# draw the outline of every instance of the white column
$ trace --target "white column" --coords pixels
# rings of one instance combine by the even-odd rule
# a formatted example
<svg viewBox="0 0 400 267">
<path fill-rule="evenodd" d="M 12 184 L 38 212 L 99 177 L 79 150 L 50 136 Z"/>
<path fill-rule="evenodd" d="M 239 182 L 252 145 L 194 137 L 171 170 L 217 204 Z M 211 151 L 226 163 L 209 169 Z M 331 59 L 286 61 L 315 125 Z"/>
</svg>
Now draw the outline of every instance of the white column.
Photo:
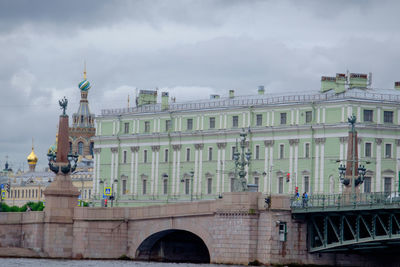
<svg viewBox="0 0 400 267">
<path fill-rule="evenodd" d="M 291 145 L 289 145 L 289 169 L 288 171 L 291 176 L 293 173 L 293 144 Z M 293 177 L 290 177 L 290 179 L 288 185 L 288 191 L 286 192 L 291 193 L 292 193 L 292 186 L 293 182 L 292 181 Z"/>
<path fill-rule="evenodd" d="M 393 191 L 397 191 L 397 188 L 400 188 L 399 187 L 399 181 L 400 183 L 399 179 L 398 174 L 399 176 L 400 165 L 399 167 L 400 161 L 399 162 L 400 156 L 400 148 L 399 144 L 400 146 L 399 140 L 396 140 L 396 167 L 395 182 L 396 180 L 395 185 L 397 184 L 397 187 L 396 189 L 395 187 Z"/>
<path fill-rule="evenodd" d="M 379 107 L 377 107 L 377 123 L 379 124 L 383 123 L 381 121 L 381 108 Z"/>
<path fill-rule="evenodd" d="M 299 123 L 299 116 L 300 112 L 298 108 L 296 111 L 296 125 L 300 124 Z"/>
<path fill-rule="evenodd" d="M 318 107 L 317 110 L 317 123 L 320 123 L 320 107 Z"/>
<path fill-rule="evenodd" d="M 348 106 L 347 109 L 347 117 L 353 116 L 352 115 L 352 106 Z"/>
<path fill-rule="evenodd" d="M 133 187 L 134 183 L 134 170 L 135 156 L 134 158 L 135 154 L 131 149 L 131 164 L 130 168 L 131 166 L 130 175 L 130 194 L 133 195 L 134 195 L 134 185 Z"/>
<path fill-rule="evenodd" d="M 270 113 L 271 112 L 267 111 L 266 116 L 266 126 L 270 126 Z"/>
<path fill-rule="evenodd" d="M 99 181 L 101 179 L 100 174 L 100 166 L 101 156 L 100 151 L 97 156 L 97 177 Z M 99 186 L 100 186 L 98 182 L 97 184 L 97 188 L 98 188 L 97 192 L 101 193 L 101 196 L 103 192 L 99 192 Z"/>
<path fill-rule="evenodd" d="M 102 135 L 102 124 L 100 121 L 98 124 L 98 135 Z"/>
<path fill-rule="evenodd" d="M 217 194 L 221 193 L 220 187 L 221 185 L 221 180 L 220 182 L 221 174 L 220 166 L 221 158 L 221 150 L 222 149 L 218 148 L 217 153 L 217 164 L 216 168 L 217 170 L 216 174 L 217 178 L 216 188 Z"/>
<path fill-rule="evenodd" d="M 173 156 L 172 161 L 173 159 L 172 166 L 172 194 L 174 194 L 175 195 L 177 191 L 177 182 L 179 186 L 179 182 L 178 179 L 180 179 L 176 177 L 176 151 L 174 148 L 173 152 Z"/>
<path fill-rule="evenodd" d="M 114 181 L 114 154 L 111 150 L 111 167 L 110 180 L 110 184 L 111 186 L 113 179 Z"/>
<path fill-rule="evenodd" d="M 271 193 L 275 193 L 277 192 L 273 192 L 273 179 L 274 175 L 273 174 L 274 170 L 272 169 L 273 167 L 273 149 L 274 145 L 272 144 L 269 149 L 269 155 L 270 153 L 269 159 L 270 163 L 269 164 L 269 182 L 271 186 L 270 185 L 269 189 Z"/>
<path fill-rule="evenodd" d="M 295 110 L 291 109 L 291 125 L 295 124 L 294 123 L 294 111 Z"/>
<path fill-rule="evenodd" d="M 227 115 L 225 112 L 224 117 L 224 129 L 228 128 L 227 127 Z"/>
<path fill-rule="evenodd" d="M 247 115 L 248 118 L 247 121 L 247 127 L 250 127 L 251 122 L 250 113 L 251 112 L 247 112 L 248 117 Z"/>
<path fill-rule="evenodd" d="M 397 114 L 398 112 L 397 120 L 397 124 L 400 125 L 400 109 L 398 109 Z M 101 124 L 100 125 L 101 127 Z M 100 134 L 101 134 L 101 133 L 100 132 Z"/>
<path fill-rule="evenodd" d="M 223 116 L 224 115 L 220 114 L 219 119 L 219 128 L 222 129 L 223 123 Z"/>
<path fill-rule="evenodd" d="M 200 128 L 200 121 L 199 116 L 197 116 L 195 117 L 196 121 L 196 130 L 199 130 Z"/>
<path fill-rule="evenodd" d="M 119 150 L 119 148 L 115 154 L 115 162 L 114 160 L 115 167 L 114 171 L 115 171 L 114 179 L 112 181 L 113 183 L 115 178 L 119 180 L 118 173 L 119 164 L 118 163 Z M 114 186 L 115 193 L 118 194 L 118 183 L 115 183 Z"/>
<path fill-rule="evenodd" d="M 175 123 L 174 130 L 174 131 L 178 131 L 179 130 L 178 125 L 179 118 L 177 116 L 174 120 L 174 125 Z"/>
<path fill-rule="evenodd" d="M 155 153 L 152 149 L 152 153 L 151 168 L 151 195 L 154 195 L 154 177 L 155 165 L 154 167 L 155 163 Z"/>
<path fill-rule="evenodd" d="M 320 176 L 320 192 L 323 193 L 324 193 L 324 178 L 325 180 L 324 173 L 324 147 L 325 143 L 324 141 L 320 143 Z"/>
<path fill-rule="evenodd" d="M 318 185 L 319 179 L 318 175 L 319 171 L 319 146 L 320 145 L 316 144 L 315 149 L 315 168 L 314 175 L 315 173 L 314 181 L 314 185 L 313 192 L 311 193 L 316 193 L 318 192 L 319 184 Z"/>
<path fill-rule="evenodd" d="M 376 149 L 376 185 L 375 192 L 380 192 L 382 191 L 381 184 L 381 144 L 377 144 Z"/>
<path fill-rule="evenodd" d="M 242 115 L 242 127 L 245 127 L 246 117 L 245 115 L 247 114 L 243 112 Z"/>
<path fill-rule="evenodd" d="M 135 126 L 136 120 L 132 120 L 132 134 L 136 133 L 135 132 Z"/>
<path fill-rule="evenodd" d="M 177 150 L 177 165 L 176 169 L 177 175 L 177 181 L 176 194 L 179 194 L 180 188 L 179 184 L 180 180 L 180 161 L 181 151 L 179 150 Z"/>
<path fill-rule="evenodd" d="M 135 152 L 135 168 L 134 185 L 134 194 L 137 195 L 138 193 L 138 166 L 139 152 L 137 152 L 139 151 Z"/>
<path fill-rule="evenodd" d="M 200 196 L 202 192 L 202 159 L 203 149 L 200 149 L 199 154 L 199 162 L 198 179 L 198 192 Z"/>
<path fill-rule="evenodd" d="M 182 118 L 180 115 L 179 120 L 179 131 L 182 131 Z"/>
<path fill-rule="evenodd" d="M 357 108 L 357 119 L 360 123 L 361 119 L 361 108 L 359 105 Z"/>
<path fill-rule="evenodd" d="M 274 126 L 274 112 L 272 109 L 271 116 L 271 125 L 269 126 Z"/>
<path fill-rule="evenodd" d="M 99 184 L 97 174 L 97 163 L 96 165 L 97 158 L 97 154 L 98 153 L 94 152 L 93 157 L 93 186 L 92 190 L 94 195 L 96 195 L 98 191 L 98 187 L 97 185 Z"/>
<path fill-rule="evenodd" d="M 155 157 L 156 155 L 155 162 L 156 160 L 155 165 L 155 191 L 154 189 L 156 196 L 159 192 L 158 191 L 159 188 L 158 183 L 160 179 L 159 178 L 159 150 L 157 149 L 155 153 L 156 154 Z"/>
<path fill-rule="evenodd" d="M 221 191 L 224 192 L 225 192 L 225 185 L 224 187 L 225 183 L 225 159 L 226 145 L 222 150 L 222 176 Z"/>
<path fill-rule="evenodd" d="M 322 123 L 326 123 L 326 109 L 327 108 L 323 107 L 322 112 Z"/>
<path fill-rule="evenodd" d="M 202 115 L 201 118 L 201 130 L 204 130 L 204 115 Z"/>
<path fill-rule="evenodd" d="M 113 121 L 113 135 L 115 135 L 115 121 Z"/>
<path fill-rule="evenodd" d="M 296 176 L 292 179 L 295 179 L 295 186 L 298 186 L 298 143 L 296 143 L 294 149 L 294 176 Z"/>
<path fill-rule="evenodd" d="M 140 121 L 138 118 L 136 121 L 136 133 L 139 133 L 140 129 Z"/>
<path fill-rule="evenodd" d="M 194 171 L 194 175 L 193 180 L 194 178 L 193 191 L 194 191 L 193 194 L 197 194 L 198 175 L 198 152 L 199 152 L 196 148 L 195 150 L 195 162 Z"/>
<path fill-rule="evenodd" d="M 264 167 L 264 171 L 266 174 L 269 173 L 269 169 L 268 160 L 269 159 L 268 154 L 268 146 L 265 146 L 265 154 L 264 152 L 265 158 Z M 269 175 L 264 175 L 263 187 L 263 191 L 262 192 L 266 194 L 268 189 L 268 185 L 267 176 Z"/>
</svg>

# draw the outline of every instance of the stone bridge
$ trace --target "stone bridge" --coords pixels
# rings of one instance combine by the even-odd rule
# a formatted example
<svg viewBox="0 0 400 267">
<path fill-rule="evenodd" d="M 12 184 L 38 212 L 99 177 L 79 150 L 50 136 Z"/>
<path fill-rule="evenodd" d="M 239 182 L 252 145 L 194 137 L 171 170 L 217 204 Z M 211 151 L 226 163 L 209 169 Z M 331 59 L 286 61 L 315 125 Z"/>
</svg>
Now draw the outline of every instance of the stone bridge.
<svg viewBox="0 0 400 267">
<path fill-rule="evenodd" d="M 291 263 L 304 264 L 339 265 L 379 265 L 379 257 L 364 255 L 349 255 L 336 253 L 324 254 L 315 253 L 309 254 L 307 246 L 307 227 L 303 222 L 292 219 L 288 197 L 280 196 L 272 196 L 271 207 L 265 208 L 264 197 L 261 193 L 248 192 L 244 193 L 225 193 L 222 199 L 212 201 L 190 202 L 145 207 L 119 208 L 94 208 L 74 207 L 72 219 L 67 215 L 57 214 L 57 220 L 48 220 L 51 215 L 47 209 L 43 212 L 0 213 L 0 256 L 21 256 L 82 259 L 105 259 L 130 258 L 136 260 L 147 260 L 185 262 L 198 262 L 236 264 L 262 263 L 267 264 L 287 264 Z"/>
</svg>

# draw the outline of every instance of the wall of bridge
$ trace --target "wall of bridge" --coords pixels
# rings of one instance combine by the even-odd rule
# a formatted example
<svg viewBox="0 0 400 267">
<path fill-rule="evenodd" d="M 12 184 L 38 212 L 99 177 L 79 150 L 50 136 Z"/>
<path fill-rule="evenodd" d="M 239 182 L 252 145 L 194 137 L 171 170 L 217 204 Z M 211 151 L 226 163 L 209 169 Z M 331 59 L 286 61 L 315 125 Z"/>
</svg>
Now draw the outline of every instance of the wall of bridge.
<svg viewBox="0 0 400 267">
<path fill-rule="evenodd" d="M 308 253 L 306 244 L 307 236 L 306 224 L 292 219 L 288 204 L 288 198 L 276 196 L 272 200 L 272 205 L 270 209 L 264 208 L 264 196 L 259 193 L 233 193 L 225 195 L 219 200 L 146 207 L 126 208 L 74 208 L 73 223 L 69 224 L 46 222 L 45 212 L 0 213 L 0 256 L 7 256 L 7 248 L 30 249 L 35 257 L 56 257 L 54 253 L 72 258 L 116 259 L 124 255 L 134 259 L 138 248 L 149 236 L 164 230 L 176 229 L 189 231 L 202 239 L 209 251 L 211 263 L 222 263 L 247 264 L 256 261 L 267 264 L 272 263 L 286 264 L 290 263 L 330 265 L 357 265 L 374 266 L 374 262 L 379 263 L 375 257 L 339 254 L 312 254 Z M 279 241 L 279 237 L 277 221 L 286 221 L 288 227 L 287 242 Z M 58 252 L 53 250 L 49 255 L 49 247 L 56 239 Z"/>
</svg>

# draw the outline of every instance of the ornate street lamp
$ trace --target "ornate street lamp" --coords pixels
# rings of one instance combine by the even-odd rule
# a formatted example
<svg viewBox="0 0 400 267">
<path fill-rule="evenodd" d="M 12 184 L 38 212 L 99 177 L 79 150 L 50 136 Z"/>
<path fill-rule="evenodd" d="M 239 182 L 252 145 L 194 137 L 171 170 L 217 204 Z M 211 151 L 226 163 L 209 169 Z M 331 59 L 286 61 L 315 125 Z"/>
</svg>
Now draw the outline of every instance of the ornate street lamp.
<svg viewBox="0 0 400 267">
<path fill-rule="evenodd" d="M 250 164 L 251 157 L 251 153 L 249 149 L 245 152 L 246 145 L 246 141 L 247 133 L 246 134 L 244 130 L 243 131 L 240 135 L 240 144 L 241 152 L 239 152 L 237 146 L 236 146 L 233 158 L 235 162 L 235 178 L 236 182 L 234 184 L 234 191 L 237 192 L 241 192 L 246 191 L 248 190 L 247 183 L 245 177 L 247 173 L 245 170 L 245 166 L 249 166 Z M 239 175 L 239 178 L 237 178 L 237 175 Z"/>
</svg>

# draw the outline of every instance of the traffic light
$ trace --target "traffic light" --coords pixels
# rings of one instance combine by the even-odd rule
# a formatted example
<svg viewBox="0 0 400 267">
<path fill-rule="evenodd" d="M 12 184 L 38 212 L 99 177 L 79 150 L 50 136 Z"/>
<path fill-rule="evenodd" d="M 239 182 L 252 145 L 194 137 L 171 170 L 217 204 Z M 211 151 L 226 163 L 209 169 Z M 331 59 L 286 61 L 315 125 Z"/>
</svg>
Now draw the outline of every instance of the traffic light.
<svg viewBox="0 0 400 267">
<path fill-rule="evenodd" d="M 105 199 L 104 200 L 104 206 L 107 207 L 107 201 L 109 200 Z"/>
<path fill-rule="evenodd" d="M 290 180 L 290 173 L 288 172 L 286 176 L 286 182 L 289 182 Z"/>
<path fill-rule="evenodd" d="M 298 191 L 298 186 L 296 186 L 295 188 L 295 192 L 297 195 Z"/>
</svg>

